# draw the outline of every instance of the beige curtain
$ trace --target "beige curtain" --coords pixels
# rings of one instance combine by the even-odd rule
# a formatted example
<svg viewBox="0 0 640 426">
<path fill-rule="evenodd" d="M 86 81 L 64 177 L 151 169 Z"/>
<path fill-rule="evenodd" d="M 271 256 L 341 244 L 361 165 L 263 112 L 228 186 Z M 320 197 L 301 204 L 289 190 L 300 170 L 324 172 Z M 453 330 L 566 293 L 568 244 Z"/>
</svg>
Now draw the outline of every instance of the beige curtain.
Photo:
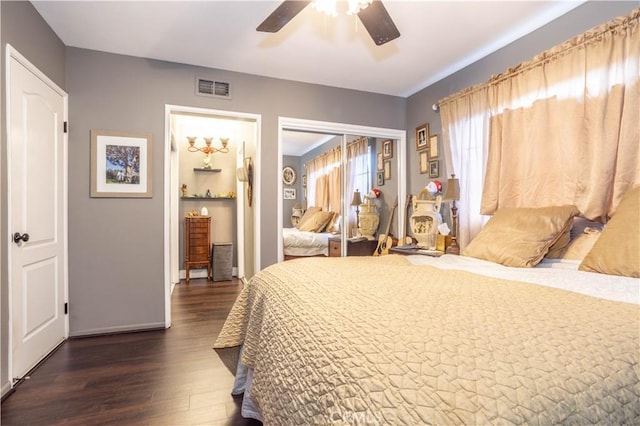
<svg viewBox="0 0 640 426">
<path fill-rule="evenodd" d="M 440 104 L 445 140 L 450 149 L 450 164 L 461 179 L 461 192 L 469 165 L 467 160 L 461 158 L 469 147 L 484 152 L 484 176 L 479 182 L 477 172 L 466 191 L 482 191 L 481 210 L 477 212 L 470 206 L 470 215 L 491 214 L 499 208 L 523 206 L 531 207 L 574 203 L 583 215 L 591 219 L 605 218 L 613 212 L 624 193 L 640 180 L 639 142 L 640 138 L 640 40 L 639 27 L 640 9 L 636 9 L 629 16 L 621 17 L 595 28 L 493 78 L 488 82 L 443 99 Z M 473 145 L 459 139 L 470 136 L 478 140 Z"/>
<path fill-rule="evenodd" d="M 341 187 L 340 183 L 341 167 L 341 149 L 337 147 L 309 161 L 306 166 L 308 179 L 309 202 L 309 206 L 315 206 L 320 207 L 326 211 L 341 212 Z"/>
</svg>

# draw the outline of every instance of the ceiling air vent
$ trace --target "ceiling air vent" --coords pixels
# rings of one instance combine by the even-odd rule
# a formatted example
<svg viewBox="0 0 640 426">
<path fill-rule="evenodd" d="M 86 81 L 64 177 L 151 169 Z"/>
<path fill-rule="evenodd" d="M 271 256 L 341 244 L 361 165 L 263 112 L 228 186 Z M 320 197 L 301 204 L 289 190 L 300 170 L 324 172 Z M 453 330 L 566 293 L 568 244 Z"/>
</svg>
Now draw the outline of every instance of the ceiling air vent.
<svg viewBox="0 0 640 426">
<path fill-rule="evenodd" d="M 196 93 L 197 95 L 214 97 L 218 98 L 231 99 L 230 83 L 197 77 L 196 78 Z"/>
</svg>

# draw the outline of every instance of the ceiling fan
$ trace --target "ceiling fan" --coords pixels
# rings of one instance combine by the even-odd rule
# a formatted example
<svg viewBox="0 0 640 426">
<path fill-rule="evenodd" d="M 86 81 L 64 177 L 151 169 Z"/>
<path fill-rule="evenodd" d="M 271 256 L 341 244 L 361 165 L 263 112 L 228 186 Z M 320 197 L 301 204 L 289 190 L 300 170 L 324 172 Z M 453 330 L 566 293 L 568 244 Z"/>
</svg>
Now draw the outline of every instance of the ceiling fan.
<svg viewBox="0 0 640 426">
<path fill-rule="evenodd" d="M 375 43 L 379 46 L 384 44 L 399 37 L 400 33 L 391 18 L 383 4 L 380 0 L 373 0 L 367 7 L 359 11 L 357 15 Z M 258 26 L 256 30 L 262 32 L 269 32 L 273 33 L 277 32 L 313 1 L 291 0 L 285 0 Z"/>
</svg>

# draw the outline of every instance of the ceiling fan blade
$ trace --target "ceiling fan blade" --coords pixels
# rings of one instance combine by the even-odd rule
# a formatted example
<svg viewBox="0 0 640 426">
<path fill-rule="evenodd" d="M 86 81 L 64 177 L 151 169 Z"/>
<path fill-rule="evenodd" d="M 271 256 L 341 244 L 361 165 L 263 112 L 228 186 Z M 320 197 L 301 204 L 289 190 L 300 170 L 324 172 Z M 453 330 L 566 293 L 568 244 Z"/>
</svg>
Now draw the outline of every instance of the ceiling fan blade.
<svg viewBox="0 0 640 426">
<path fill-rule="evenodd" d="M 312 1 L 290 0 L 285 0 L 256 28 L 257 31 L 274 33 L 278 31 L 306 7 Z"/>
<path fill-rule="evenodd" d="M 358 15 L 363 25 L 369 33 L 375 44 L 379 46 L 384 44 L 399 37 L 400 33 L 383 4 L 380 0 L 374 0 L 368 7 L 360 11 Z"/>
</svg>

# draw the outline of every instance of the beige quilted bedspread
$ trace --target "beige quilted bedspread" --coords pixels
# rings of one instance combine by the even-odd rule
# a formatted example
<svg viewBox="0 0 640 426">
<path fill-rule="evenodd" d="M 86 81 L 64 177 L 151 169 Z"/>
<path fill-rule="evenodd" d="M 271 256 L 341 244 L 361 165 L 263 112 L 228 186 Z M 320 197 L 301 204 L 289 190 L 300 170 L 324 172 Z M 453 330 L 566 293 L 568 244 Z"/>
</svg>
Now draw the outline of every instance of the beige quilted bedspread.
<svg viewBox="0 0 640 426">
<path fill-rule="evenodd" d="M 493 424 L 640 424 L 640 308 L 635 305 L 607 301 L 541 286 L 484 277 L 460 271 L 444 271 L 427 266 L 410 265 L 403 257 L 393 255 L 384 257 L 308 258 L 273 265 L 255 276 L 240 294 L 214 346 L 221 357 L 234 372 L 234 357 L 243 343 L 243 362 L 254 369 L 252 396 L 261 409 L 266 425 L 388 424 L 452 424 L 478 425 Z"/>
</svg>

